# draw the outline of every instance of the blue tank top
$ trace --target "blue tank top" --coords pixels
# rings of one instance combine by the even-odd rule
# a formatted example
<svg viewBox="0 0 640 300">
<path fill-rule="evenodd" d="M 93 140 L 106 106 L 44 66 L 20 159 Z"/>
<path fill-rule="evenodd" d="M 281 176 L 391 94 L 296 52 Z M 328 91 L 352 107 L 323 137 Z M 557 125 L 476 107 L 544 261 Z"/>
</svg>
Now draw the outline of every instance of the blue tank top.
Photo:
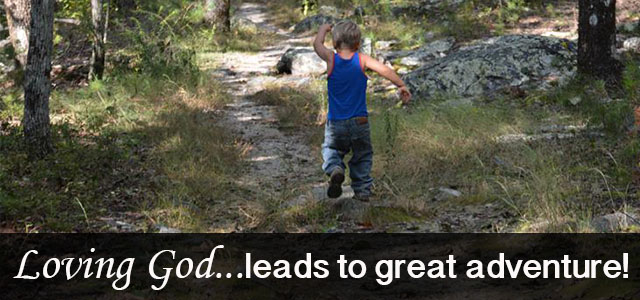
<svg viewBox="0 0 640 300">
<path fill-rule="evenodd" d="M 356 52 L 351 59 L 342 59 L 336 52 L 334 55 L 334 65 L 328 77 L 328 100 L 329 104 L 328 119 L 333 121 L 346 120 L 356 117 L 364 117 L 368 116 L 366 99 L 366 94 L 368 78 L 364 73 L 361 65 L 359 53 Z"/>
</svg>

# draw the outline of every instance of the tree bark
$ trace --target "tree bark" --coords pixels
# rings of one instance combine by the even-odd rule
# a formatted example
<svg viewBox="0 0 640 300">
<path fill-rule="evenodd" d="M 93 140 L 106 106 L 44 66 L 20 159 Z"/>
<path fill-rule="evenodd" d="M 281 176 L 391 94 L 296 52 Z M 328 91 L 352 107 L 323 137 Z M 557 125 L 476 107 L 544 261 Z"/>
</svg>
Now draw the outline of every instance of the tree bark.
<svg viewBox="0 0 640 300">
<path fill-rule="evenodd" d="M 609 81 L 614 78 L 619 71 L 619 64 L 613 57 L 615 52 L 616 24 L 616 0 L 579 0 L 579 38 L 578 61 L 578 68 L 580 73 Z"/>
<path fill-rule="evenodd" d="M 206 0 L 207 12 L 205 16 L 205 20 L 210 24 L 215 26 L 216 31 L 226 32 L 230 32 L 231 28 L 230 9 L 230 0 Z"/>
<path fill-rule="evenodd" d="M 93 42 L 92 49 L 92 53 L 90 61 L 89 80 L 102 79 L 103 77 L 105 62 L 105 47 L 104 43 L 105 31 L 105 25 L 103 15 L 103 4 L 102 0 L 91 0 L 92 24 L 92 36 Z"/>
<path fill-rule="evenodd" d="M 31 8 L 31 0 L 4 0 L 5 11 L 7 16 L 7 24 L 9 29 L 10 37 L 13 47 L 15 50 L 18 68 L 21 68 L 25 66 L 27 62 L 27 54 L 29 47 L 29 34 L 31 15 L 30 16 Z"/>
<path fill-rule="evenodd" d="M 52 148 L 50 132 L 49 101 L 51 87 L 50 78 L 53 47 L 54 0 L 32 0 L 28 56 L 25 73 L 25 101 L 23 125 L 27 149 L 31 157 L 40 158 L 51 152 Z"/>
</svg>

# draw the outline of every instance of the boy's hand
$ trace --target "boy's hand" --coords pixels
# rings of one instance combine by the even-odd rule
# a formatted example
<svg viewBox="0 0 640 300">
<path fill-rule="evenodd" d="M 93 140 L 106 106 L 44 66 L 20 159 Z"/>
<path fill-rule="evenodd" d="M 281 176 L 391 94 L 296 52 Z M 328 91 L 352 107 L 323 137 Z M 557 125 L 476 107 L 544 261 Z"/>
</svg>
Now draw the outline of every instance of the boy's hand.
<svg viewBox="0 0 640 300">
<path fill-rule="evenodd" d="M 402 100 L 405 105 L 410 103 L 412 96 L 412 95 L 406 86 L 403 86 L 399 88 L 399 93 Z"/>
<path fill-rule="evenodd" d="M 332 30 L 332 25 L 330 24 L 324 24 L 319 27 L 319 32 L 328 32 Z"/>
</svg>

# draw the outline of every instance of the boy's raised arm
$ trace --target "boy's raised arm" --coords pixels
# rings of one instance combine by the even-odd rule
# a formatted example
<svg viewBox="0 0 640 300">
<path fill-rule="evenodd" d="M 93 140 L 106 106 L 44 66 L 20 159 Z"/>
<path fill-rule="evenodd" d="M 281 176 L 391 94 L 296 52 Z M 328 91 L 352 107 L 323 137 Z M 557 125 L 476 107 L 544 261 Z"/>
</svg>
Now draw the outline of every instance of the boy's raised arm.
<svg viewBox="0 0 640 300">
<path fill-rule="evenodd" d="M 324 46 L 325 39 L 328 32 L 332 29 L 331 25 L 327 24 L 323 24 L 319 29 L 313 44 L 314 49 L 318 56 L 322 58 L 324 61 L 328 62 L 333 54 L 333 52 L 329 49 Z"/>
<path fill-rule="evenodd" d="M 388 67 L 377 60 L 370 57 L 370 56 L 362 54 L 363 61 L 364 63 L 364 67 L 372 70 L 376 72 L 396 85 L 398 88 L 402 99 L 405 104 L 410 102 L 412 96 L 410 92 L 407 88 L 404 82 L 397 74 L 394 70 Z"/>
</svg>

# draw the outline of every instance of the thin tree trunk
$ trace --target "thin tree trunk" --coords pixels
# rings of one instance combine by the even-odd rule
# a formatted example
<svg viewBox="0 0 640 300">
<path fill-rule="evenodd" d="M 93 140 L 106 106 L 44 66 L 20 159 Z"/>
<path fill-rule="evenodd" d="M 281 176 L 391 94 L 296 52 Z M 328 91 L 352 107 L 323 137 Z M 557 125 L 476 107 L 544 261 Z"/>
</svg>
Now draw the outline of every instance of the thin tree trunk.
<svg viewBox="0 0 640 300">
<path fill-rule="evenodd" d="M 214 25 L 217 31 L 226 32 L 230 32 L 231 28 L 230 9 L 230 0 L 206 0 L 207 12 L 205 16 L 205 20 L 210 24 Z"/>
<path fill-rule="evenodd" d="M 29 32 L 31 16 L 30 14 L 31 10 L 31 0 L 4 0 L 5 11 L 7 16 L 7 23 L 9 30 L 11 41 L 16 53 L 17 67 L 21 68 L 25 66 L 27 62 L 27 54 L 29 47 Z"/>
<path fill-rule="evenodd" d="M 105 47 L 104 43 L 105 35 L 105 24 L 103 20 L 103 6 L 102 0 L 91 0 L 92 22 L 92 35 L 93 39 L 92 54 L 90 62 L 89 80 L 102 79 L 104 71 L 105 61 Z"/>
<path fill-rule="evenodd" d="M 26 146 L 31 157 L 40 158 L 51 152 L 52 148 L 50 132 L 49 101 L 51 86 L 50 79 L 53 44 L 54 0 L 32 0 L 31 17 L 31 31 L 29 37 L 29 45 L 25 76 L 25 103 L 23 124 Z"/>
<path fill-rule="evenodd" d="M 619 64 L 613 57 L 615 50 L 616 24 L 616 0 L 579 0 L 579 33 L 578 68 L 581 73 L 609 81 L 618 77 L 619 70 Z"/>
<path fill-rule="evenodd" d="M 111 0 L 107 0 L 106 5 L 106 12 L 104 24 L 104 33 L 102 39 L 104 44 L 106 45 L 108 40 L 109 21 L 110 19 Z"/>
</svg>

